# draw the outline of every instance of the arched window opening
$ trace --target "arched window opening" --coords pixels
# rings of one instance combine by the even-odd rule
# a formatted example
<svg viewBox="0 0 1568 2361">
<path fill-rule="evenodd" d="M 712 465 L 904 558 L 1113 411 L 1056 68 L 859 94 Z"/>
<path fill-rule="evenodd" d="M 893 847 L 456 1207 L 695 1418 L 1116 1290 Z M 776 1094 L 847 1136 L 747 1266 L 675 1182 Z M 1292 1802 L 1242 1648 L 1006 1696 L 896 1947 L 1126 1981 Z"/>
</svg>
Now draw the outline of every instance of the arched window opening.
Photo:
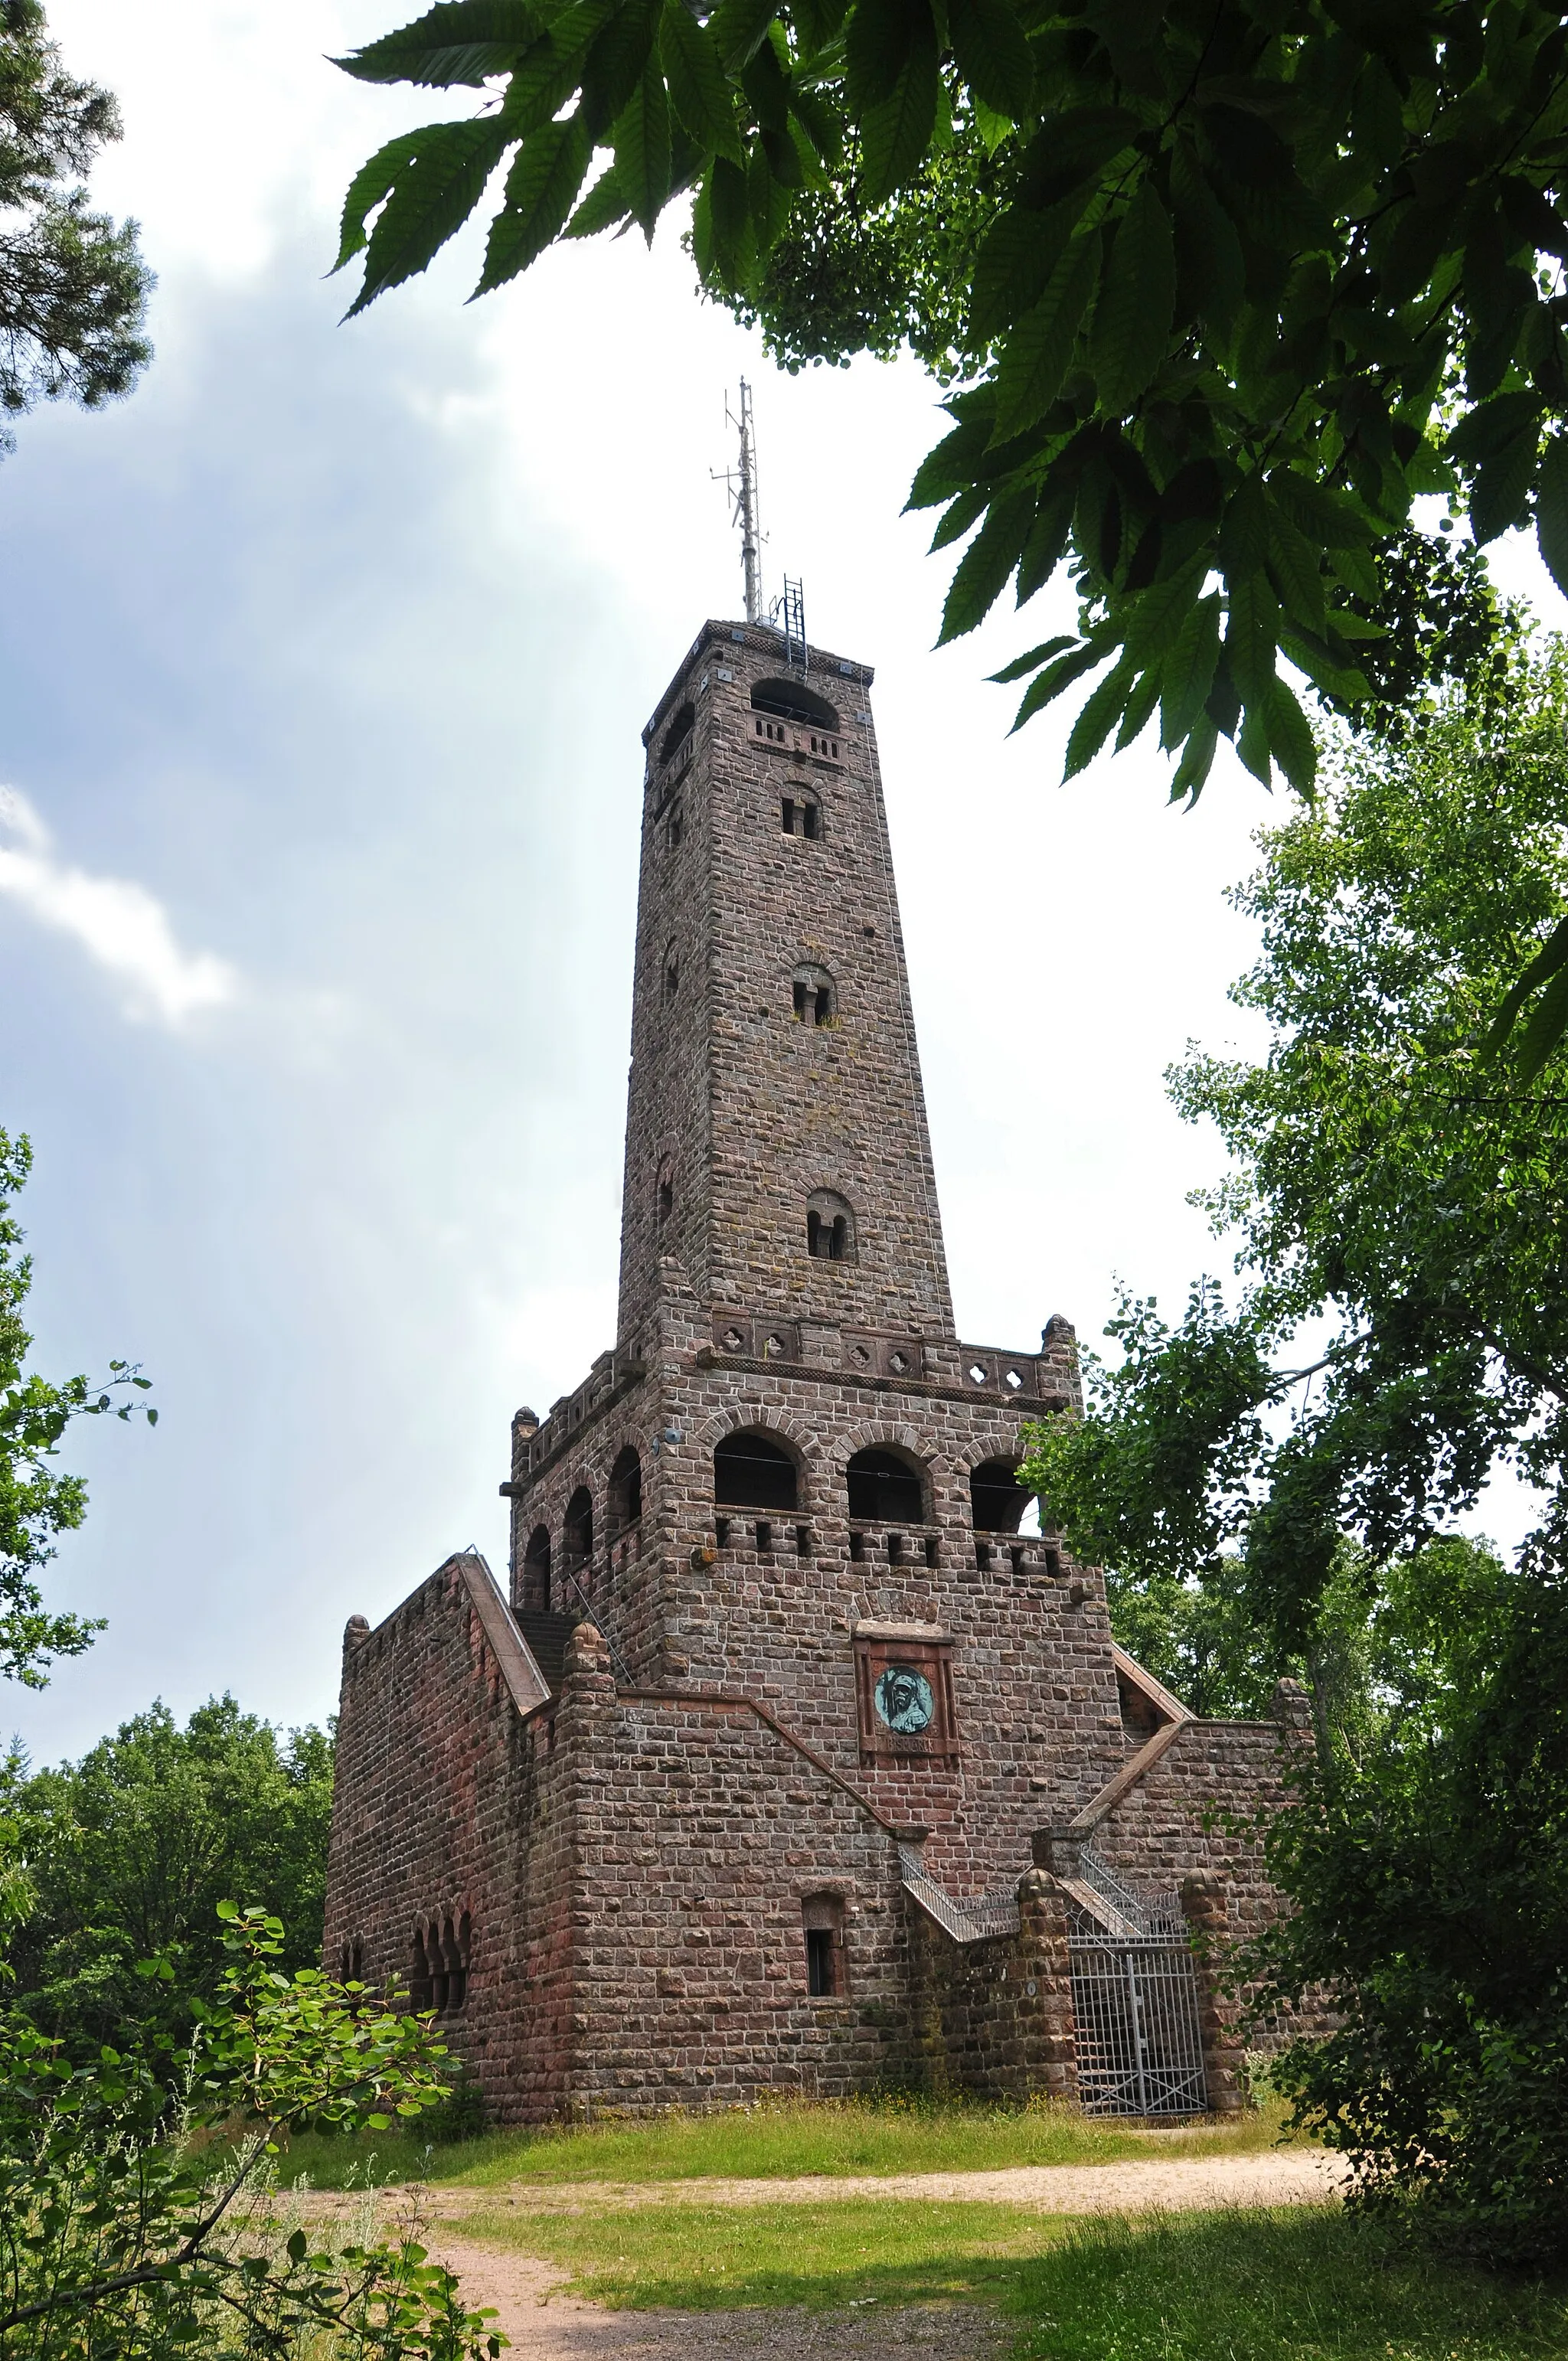
<svg viewBox="0 0 1568 2361">
<path fill-rule="evenodd" d="M 796 1022 L 821 1027 L 831 1023 L 837 1014 L 836 994 L 832 979 L 824 969 L 804 965 L 796 971 L 792 981 L 794 1014 Z"/>
<path fill-rule="evenodd" d="M 422 1929 L 416 1927 L 412 1938 L 410 1982 L 410 2002 L 414 2014 L 422 2014 L 435 2005 L 432 1973 Z"/>
<path fill-rule="evenodd" d="M 339 1960 L 339 1982 L 345 1983 L 357 1983 L 363 1982 L 363 1938 L 356 1934 L 340 1947 Z"/>
<path fill-rule="evenodd" d="M 813 1997 L 841 1997 L 846 1990 L 844 1949 L 844 1902 L 838 1894 L 821 1894 L 803 1896 L 802 1908 L 806 1960 L 806 1992 Z"/>
<path fill-rule="evenodd" d="M 893 1451 L 873 1447 L 856 1454 L 848 1463 L 846 1473 L 850 1518 L 857 1521 L 900 1525 L 926 1523 L 926 1484 L 918 1468 Z"/>
<path fill-rule="evenodd" d="M 674 1204 L 674 1173 L 672 1161 L 666 1158 L 661 1164 L 657 1179 L 657 1210 L 659 1221 L 663 1224 L 672 1215 Z"/>
<path fill-rule="evenodd" d="M 542 1524 L 534 1529 L 525 1548 L 523 1566 L 522 1606 L 529 1612 L 549 1612 L 551 1604 L 552 1546 L 548 1528 Z"/>
<path fill-rule="evenodd" d="M 751 693 L 751 705 L 755 711 L 835 730 L 839 727 L 838 712 L 826 699 L 795 679 L 767 678 L 755 683 Z"/>
<path fill-rule="evenodd" d="M 623 1532 L 639 1521 L 641 1512 L 641 1473 L 639 1455 L 634 1446 L 627 1444 L 618 1455 L 609 1473 L 609 1509 L 611 1535 Z"/>
<path fill-rule="evenodd" d="M 665 951 L 662 982 L 663 1001 L 666 1005 L 674 1003 L 678 994 L 680 975 L 679 957 L 676 946 L 673 942 Z"/>
<path fill-rule="evenodd" d="M 672 852 L 679 847 L 684 835 L 684 811 L 682 800 L 678 796 L 670 805 L 665 825 L 667 848 Z"/>
<path fill-rule="evenodd" d="M 1004 1459 L 991 1459 L 974 1468 L 970 1478 L 973 1526 L 976 1532 L 1015 1533 L 1032 1496 L 1016 1481 L 1014 1463 Z"/>
<path fill-rule="evenodd" d="M 433 1920 L 426 1930 L 424 1949 L 429 1966 L 432 2004 L 437 2013 L 444 2013 L 448 2005 L 449 1989 L 449 1971 L 439 1923 Z"/>
<path fill-rule="evenodd" d="M 782 826 L 784 833 L 814 841 L 821 837 L 820 806 L 816 800 L 797 786 L 792 793 L 784 795 L 781 800 Z"/>
<path fill-rule="evenodd" d="M 830 1191 L 815 1192 L 808 1201 L 806 1225 L 808 1253 L 814 1257 L 845 1263 L 858 1259 L 853 1215 L 846 1200 Z"/>
<path fill-rule="evenodd" d="M 659 760 L 661 764 L 667 763 L 690 733 L 695 722 L 695 707 L 688 701 L 678 708 L 666 730 L 660 746 Z"/>
<path fill-rule="evenodd" d="M 446 1977 L 445 2014 L 451 2015 L 460 2011 L 466 1999 L 467 1972 L 467 1936 L 469 1925 L 467 1915 L 464 1914 L 457 1929 L 450 1917 L 445 1919 L 442 1933 L 442 1950 Z"/>
<path fill-rule="evenodd" d="M 766 1437 L 755 1433 L 743 1433 L 724 1437 L 714 1449 L 715 1503 L 721 1507 L 747 1507 L 763 1510 L 795 1510 L 798 1505 L 798 1472 L 795 1462 L 784 1450 Z"/>
<path fill-rule="evenodd" d="M 563 1565 L 567 1573 L 576 1572 L 589 1565 L 593 1551 L 593 1509 L 591 1496 L 587 1488 L 579 1486 L 568 1500 L 564 1521 L 563 1541 Z"/>
</svg>

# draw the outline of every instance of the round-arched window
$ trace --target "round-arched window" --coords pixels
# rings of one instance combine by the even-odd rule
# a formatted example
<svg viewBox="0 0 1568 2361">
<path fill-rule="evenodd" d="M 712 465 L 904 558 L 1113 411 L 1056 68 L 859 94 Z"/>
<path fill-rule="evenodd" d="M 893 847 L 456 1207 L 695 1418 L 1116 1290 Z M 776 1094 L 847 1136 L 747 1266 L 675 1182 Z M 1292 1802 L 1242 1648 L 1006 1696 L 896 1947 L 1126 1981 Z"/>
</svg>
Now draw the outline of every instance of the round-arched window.
<svg viewBox="0 0 1568 2361">
<path fill-rule="evenodd" d="M 852 1455 L 846 1468 L 849 1511 L 851 1521 L 881 1524 L 920 1524 L 926 1521 L 926 1485 L 920 1469 L 897 1453 L 884 1448 L 869 1448 Z"/>
<path fill-rule="evenodd" d="M 714 1455 L 716 1505 L 793 1511 L 799 1504 L 798 1469 L 793 1457 L 770 1437 L 753 1431 L 728 1435 L 716 1445 Z"/>
<path fill-rule="evenodd" d="M 977 1532 L 1016 1533 L 1024 1511 L 1032 1496 L 1016 1482 L 1014 1462 L 998 1458 L 983 1462 L 973 1470 L 970 1478 L 973 1527 Z"/>
</svg>

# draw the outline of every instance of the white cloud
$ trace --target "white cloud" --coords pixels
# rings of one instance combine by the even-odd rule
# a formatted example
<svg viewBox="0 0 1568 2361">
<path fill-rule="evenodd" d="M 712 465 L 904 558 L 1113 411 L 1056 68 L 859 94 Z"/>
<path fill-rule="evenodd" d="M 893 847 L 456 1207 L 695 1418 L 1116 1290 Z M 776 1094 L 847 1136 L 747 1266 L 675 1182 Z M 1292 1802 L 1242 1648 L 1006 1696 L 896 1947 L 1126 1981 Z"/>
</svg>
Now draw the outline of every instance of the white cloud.
<svg viewBox="0 0 1568 2361">
<path fill-rule="evenodd" d="M 126 1014 L 139 1017 L 151 1016 L 175 1027 L 199 1012 L 232 1003 L 237 994 L 238 975 L 229 964 L 209 952 L 187 952 L 178 944 L 164 907 L 146 888 L 133 881 L 88 873 L 60 860 L 40 816 L 19 791 L 0 785 L 0 895 L 7 895 L 38 920 L 74 939 L 96 962 L 126 986 Z"/>
</svg>

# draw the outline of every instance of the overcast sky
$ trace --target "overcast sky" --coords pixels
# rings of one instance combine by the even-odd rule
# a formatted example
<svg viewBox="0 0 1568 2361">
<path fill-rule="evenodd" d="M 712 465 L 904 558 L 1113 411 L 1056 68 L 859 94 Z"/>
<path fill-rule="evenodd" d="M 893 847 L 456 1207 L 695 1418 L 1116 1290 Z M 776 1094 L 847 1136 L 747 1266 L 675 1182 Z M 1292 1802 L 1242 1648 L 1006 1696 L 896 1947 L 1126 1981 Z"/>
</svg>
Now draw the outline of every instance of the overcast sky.
<svg viewBox="0 0 1568 2361">
<path fill-rule="evenodd" d="M 323 60 L 397 21 L 386 0 L 162 0 L 155 9 L 52 0 L 69 65 L 117 91 L 127 126 L 93 192 L 139 220 L 153 269 L 155 365 L 133 400 L 97 418 L 62 408 L 25 422 L 0 475 L 0 1124 L 31 1134 L 38 1166 L 21 1209 L 35 1257 L 38 1364 L 54 1376 L 132 1356 L 156 1379 L 157 1433 L 92 1423 L 70 1438 L 93 1508 L 49 1576 L 54 1599 L 111 1619 L 93 1653 L 0 1706 L 39 1761 L 75 1752 L 159 1694 L 182 1713 L 214 1691 L 290 1724 L 333 1709 L 343 1620 L 383 1615 L 453 1548 L 476 1542 L 503 1570 L 509 1416 L 571 1389 L 613 1334 L 642 724 L 703 618 L 739 607 L 739 553 L 711 471 L 729 460 L 724 396 L 744 369 L 755 381 L 769 589 L 803 574 L 811 638 L 877 667 L 874 697 L 959 1321 L 968 1340 L 1028 1349 L 1055 1310 L 1097 1336 L 1116 1274 L 1176 1305 L 1193 1272 L 1223 1263 L 1183 1193 L 1215 1170 L 1215 1143 L 1170 1114 L 1160 1076 L 1187 1041 L 1244 1038 L 1223 994 L 1251 939 L 1222 901 L 1271 804 L 1234 765 L 1221 765 L 1195 815 L 1168 811 L 1164 758 L 1138 750 L 1058 788 L 1064 719 L 1007 740 L 1010 697 L 982 676 L 1057 624 L 1042 605 L 933 654 L 949 561 L 923 555 L 932 521 L 900 518 L 910 476 L 942 424 L 918 370 L 872 364 L 783 379 L 725 316 L 699 303 L 675 236 L 575 247 L 472 309 L 476 238 L 347 327 L 348 280 L 326 280 L 342 189 L 358 161 L 405 124 L 465 105 L 358 86 Z"/>
</svg>

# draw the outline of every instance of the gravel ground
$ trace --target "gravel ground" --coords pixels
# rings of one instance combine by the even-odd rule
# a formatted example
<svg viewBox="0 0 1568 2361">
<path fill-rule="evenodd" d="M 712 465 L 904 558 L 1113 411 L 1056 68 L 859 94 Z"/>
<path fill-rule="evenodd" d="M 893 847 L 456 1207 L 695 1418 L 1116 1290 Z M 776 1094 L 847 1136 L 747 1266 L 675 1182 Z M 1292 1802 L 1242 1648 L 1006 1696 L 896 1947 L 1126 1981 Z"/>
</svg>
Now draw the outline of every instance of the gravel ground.
<svg viewBox="0 0 1568 2361">
<path fill-rule="evenodd" d="M 998 2361 L 1009 2339 L 992 2312 L 974 2305 L 856 2306 L 828 2314 L 782 2309 L 703 2313 L 612 2311 L 565 2293 L 567 2274 L 534 2257 L 462 2235 L 465 2216 L 515 2207 L 521 2215 L 676 2203 L 750 2205 L 873 2197 L 991 2201 L 1054 2214 L 1193 2210 L 1326 2202 L 1345 2178 L 1339 2161 L 1314 2148 L 1295 2147 L 1243 2156 L 1159 2159 L 1092 2167 L 1018 2168 L 995 2171 L 781 2180 L 693 2180 L 663 2184 L 519 2184 L 471 2190 L 435 2187 L 399 2191 L 392 2203 L 422 2218 L 422 2241 L 460 2276 L 470 2304 L 494 2307 L 519 2361 L 777 2361 L 781 2348 L 809 2361 Z M 364 2198 L 320 2192 L 303 2199 L 305 2214 L 321 2219 L 360 2210 Z"/>
<path fill-rule="evenodd" d="M 822 2176 L 795 2179 L 694 2179 L 664 2183 L 517 2183 L 469 2189 L 438 2186 L 409 2191 L 426 2213 L 447 2222 L 503 2207 L 553 2213 L 685 2203 L 744 2205 L 821 2202 L 862 2197 L 990 2201 L 1051 2213 L 1190 2210 L 1320 2202 L 1332 2195 L 1347 2176 L 1341 2161 L 1314 2147 L 1291 2147 L 1232 2157 L 1157 2158 L 1087 2167 L 1025 2167 L 989 2171 L 956 2171 L 894 2176 Z"/>
<path fill-rule="evenodd" d="M 706 2313 L 610 2311 L 562 2293 L 563 2274 L 520 2254 L 453 2237 L 439 2230 L 431 2232 L 429 2250 L 459 2274 L 469 2303 L 498 2308 L 498 2322 L 521 2361 L 777 2361 L 782 2350 L 811 2361 L 900 2361 L 906 2355 L 922 2361 L 996 2361 L 1006 2341 L 992 2314 L 973 2306 L 867 2307 L 825 2314 L 792 2309 Z"/>
</svg>

